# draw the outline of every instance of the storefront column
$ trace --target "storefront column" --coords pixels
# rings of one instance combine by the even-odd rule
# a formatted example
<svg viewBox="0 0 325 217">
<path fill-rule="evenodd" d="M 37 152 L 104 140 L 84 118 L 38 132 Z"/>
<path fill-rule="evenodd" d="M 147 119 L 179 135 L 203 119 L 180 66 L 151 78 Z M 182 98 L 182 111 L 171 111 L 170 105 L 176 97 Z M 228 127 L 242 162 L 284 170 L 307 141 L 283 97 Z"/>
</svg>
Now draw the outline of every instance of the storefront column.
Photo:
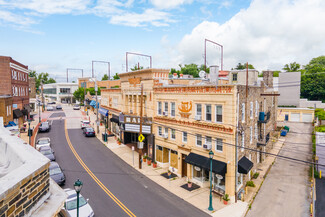
<svg viewBox="0 0 325 217">
<path fill-rule="evenodd" d="M 235 167 L 234 163 L 228 163 L 227 166 L 227 172 L 225 176 L 226 176 L 225 185 L 225 193 L 229 195 L 232 202 L 236 201 L 235 200 Z"/>
</svg>

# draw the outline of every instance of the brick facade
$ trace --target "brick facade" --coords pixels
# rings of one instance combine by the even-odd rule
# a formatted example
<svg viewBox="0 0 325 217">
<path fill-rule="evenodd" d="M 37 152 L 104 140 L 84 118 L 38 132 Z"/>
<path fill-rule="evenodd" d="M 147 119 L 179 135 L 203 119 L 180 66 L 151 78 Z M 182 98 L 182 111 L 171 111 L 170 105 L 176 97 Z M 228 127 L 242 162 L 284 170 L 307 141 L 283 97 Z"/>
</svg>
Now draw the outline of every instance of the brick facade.
<svg viewBox="0 0 325 217">
<path fill-rule="evenodd" d="M 44 168 L 40 169 L 31 176 L 26 178 L 19 183 L 13 188 L 7 191 L 6 195 L 1 195 L 0 200 L 0 217 L 21 217 L 29 214 L 32 209 L 35 209 L 35 205 L 39 202 L 42 197 L 49 193 L 49 170 L 48 165 Z"/>
</svg>

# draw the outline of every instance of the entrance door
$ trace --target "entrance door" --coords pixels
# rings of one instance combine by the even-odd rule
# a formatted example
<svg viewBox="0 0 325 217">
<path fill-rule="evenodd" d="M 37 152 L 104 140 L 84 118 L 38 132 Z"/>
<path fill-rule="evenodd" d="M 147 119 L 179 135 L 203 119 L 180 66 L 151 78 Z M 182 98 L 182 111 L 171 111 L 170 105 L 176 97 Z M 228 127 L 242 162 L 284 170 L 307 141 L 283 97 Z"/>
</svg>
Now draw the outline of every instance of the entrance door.
<svg viewBox="0 0 325 217">
<path fill-rule="evenodd" d="M 285 121 L 288 121 L 289 119 L 289 115 L 287 114 L 285 114 Z"/>
<path fill-rule="evenodd" d="M 182 154 L 182 177 L 187 176 L 187 163 L 185 161 L 186 155 Z"/>
</svg>

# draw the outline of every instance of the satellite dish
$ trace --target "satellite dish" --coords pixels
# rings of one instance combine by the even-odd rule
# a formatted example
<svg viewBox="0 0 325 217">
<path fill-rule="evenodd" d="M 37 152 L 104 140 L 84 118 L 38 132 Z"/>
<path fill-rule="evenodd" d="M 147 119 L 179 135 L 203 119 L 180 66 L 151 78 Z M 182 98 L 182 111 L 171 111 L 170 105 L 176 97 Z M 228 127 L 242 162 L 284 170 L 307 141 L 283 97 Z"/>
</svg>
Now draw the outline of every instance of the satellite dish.
<svg viewBox="0 0 325 217">
<path fill-rule="evenodd" d="M 206 76 L 206 75 L 205 71 L 201 70 L 199 73 L 199 77 L 201 78 L 205 78 Z"/>
</svg>

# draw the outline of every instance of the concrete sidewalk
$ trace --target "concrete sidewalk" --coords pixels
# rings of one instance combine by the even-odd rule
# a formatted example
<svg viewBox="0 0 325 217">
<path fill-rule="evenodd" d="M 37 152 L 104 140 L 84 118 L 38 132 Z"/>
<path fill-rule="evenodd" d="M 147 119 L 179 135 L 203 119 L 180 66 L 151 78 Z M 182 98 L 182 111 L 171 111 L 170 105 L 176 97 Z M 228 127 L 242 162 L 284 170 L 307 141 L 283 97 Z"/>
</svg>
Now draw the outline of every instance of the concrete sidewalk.
<svg viewBox="0 0 325 217">
<path fill-rule="evenodd" d="M 139 157 L 137 152 L 133 152 L 128 146 L 122 144 L 118 145 L 115 137 L 108 137 L 108 141 L 104 142 L 102 139 L 102 133 L 106 131 L 104 126 L 99 126 L 99 133 L 97 134 L 97 138 L 114 153 L 127 163 L 146 176 L 166 189 L 198 208 L 205 211 L 212 216 L 225 217 L 241 217 L 245 216 L 249 205 L 252 201 L 264 180 L 265 175 L 267 174 L 275 159 L 273 156 L 267 156 L 265 161 L 259 165 L 258 170 L 260 174 L 258 178 L 254 180 L 256 187 L 247 189 L 244 201 L 240 201 L 228 205 L 224 205 L 222 200 L 220 197 L 213 194 L 213 208 L 216 209 L 212 212 L 207 210 L 209 203 L 209 188 L 200 188 L 190 192 L 180 187 L 182 185 L 186 184 L 187 182 L 186 178 L 177 177 L 169 180 L 160 175 L 167 172 L 167 168 L 162 168 L 160 167 L 154 168 L 146 163 L 142 163 L 142 170 L 139 169 Z M 89 116 L 86 115 L 82 108 L 83 119 L 89 119 L 96 130 L 96 116 L 92 111 L 88 111 Z M 281 149 L 284 140 L 282 139 L 277 142 L 271 152 L 277 154 Z"/>
</svg>

